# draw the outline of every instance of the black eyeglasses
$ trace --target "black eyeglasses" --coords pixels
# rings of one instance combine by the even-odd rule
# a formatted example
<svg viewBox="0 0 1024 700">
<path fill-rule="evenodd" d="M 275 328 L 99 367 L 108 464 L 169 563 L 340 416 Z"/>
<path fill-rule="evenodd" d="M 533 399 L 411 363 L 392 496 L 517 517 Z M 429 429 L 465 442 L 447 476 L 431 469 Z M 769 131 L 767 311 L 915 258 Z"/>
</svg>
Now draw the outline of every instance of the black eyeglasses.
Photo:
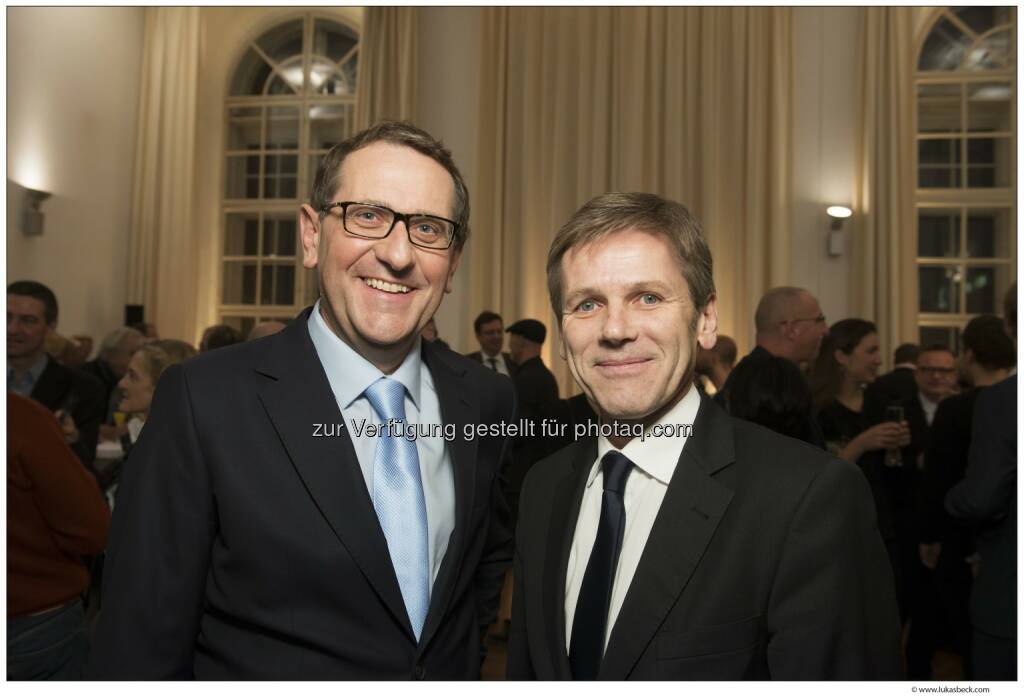
<svg viewBox="0 0 1024 700">
<path fill-rule="evenodd" d="M 425 249 L 441 250 L 448 249 L 454 240 L 458 227 L 456 222 L 441 217 L 419 213 L 405 214 L 380 205 L 346 201 L 329 203 L 320 212 L 325 215 L 333 208 L 338 207 L 342 208 L 342 220 L 344 228 L 351 235 L 367 239 L 384 239 L 390 234 L 399 220 L 405 223 L 409 239 L 412 244 Z"/>
</svg>

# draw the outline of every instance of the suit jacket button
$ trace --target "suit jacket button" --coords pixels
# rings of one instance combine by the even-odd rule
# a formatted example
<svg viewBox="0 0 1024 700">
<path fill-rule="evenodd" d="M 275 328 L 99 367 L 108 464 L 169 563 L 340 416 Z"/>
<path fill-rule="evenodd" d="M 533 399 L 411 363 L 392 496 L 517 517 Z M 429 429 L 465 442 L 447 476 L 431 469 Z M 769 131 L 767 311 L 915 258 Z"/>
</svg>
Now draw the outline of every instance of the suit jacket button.
<svg viewBox="0 0 1024 700">
<path fill-rule="evenodd" d="M 426 676 L 426 672 L 424 667 L 420 664 L 416 664 L 414 668 L 414 680 L 424 680 Z"/>
</svg>

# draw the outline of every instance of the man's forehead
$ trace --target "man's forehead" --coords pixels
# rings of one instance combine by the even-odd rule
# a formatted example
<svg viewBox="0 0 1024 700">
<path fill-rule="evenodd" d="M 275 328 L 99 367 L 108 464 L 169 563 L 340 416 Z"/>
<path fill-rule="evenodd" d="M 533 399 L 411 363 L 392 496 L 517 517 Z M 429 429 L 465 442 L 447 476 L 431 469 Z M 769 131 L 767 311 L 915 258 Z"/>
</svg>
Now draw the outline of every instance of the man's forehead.
<svg viewBox="0 0 1024 700">
<path fill-rule="evenodd" d="M 29 296 L 14 294 L 8 294 L 7 299 L 9 309 L 14 308 L 20 313 L 25 314 L 35 314 L 42 315 L 45 311 L 45 304 L 40 300 Z"/>
</svg>

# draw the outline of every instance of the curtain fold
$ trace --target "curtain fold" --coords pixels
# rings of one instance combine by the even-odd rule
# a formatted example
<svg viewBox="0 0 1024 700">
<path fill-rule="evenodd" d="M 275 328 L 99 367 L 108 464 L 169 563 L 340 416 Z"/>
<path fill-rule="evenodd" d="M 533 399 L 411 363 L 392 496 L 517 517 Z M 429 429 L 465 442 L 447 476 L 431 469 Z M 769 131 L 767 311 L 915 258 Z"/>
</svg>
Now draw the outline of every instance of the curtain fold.
<svg viewBox="0 0 1024 700">
<path fill-rule="evenodd" d="M 367 7 L 361 35 L 356 96 L 355 131 L 364 129 L 381 119 L 415 119 L 418 74 L 417 67 L 417 46 L 418 16 L 416 7 Z"/>
<path fill-rule="evenodd" d="M 915 96 L 913 87 L 914 71 L 914 7 L 869 7 L 865 9 L 865 25 L 860 48 L 860 75 L 861 111 L 858 122 L 857 159 L 857 179 L 854 206 L 857 235 L 852 237 L 851 259 L 852 267 L 850 297 L 854 315 L 875 321 L 878 328 L 883 356 L 889 357 L 894 347 L 905 339 L 917 337 L 916 320 L 917 297 L 916 276 L 904 274 L 914 269 L 916 238 L 914 191 Z"/>
<path fill-rule="evenodd" d="M 144 304 L 147 320 L 154 322 L 165 337 L 191 338 L 195 325 L 197 252 L 200 247 L 199 232 L 193 221 L 196 118 L 200 45 L 200 8 L 160 7 L 145 9 L 145 45 L 141 81 L 131 222 L 129 236 L 128 303 Z"/>
<path fill-rule="evenodd" d="M 547 249 L 558 228 L 590 197 L 611 190 L 647 190 L 684 203 L 702 222 L 714 256 L 722 332 L 734 336 L 742 348 L 752 344 L 752 313 L 763 290 L 787 280 L 789 247 L 791 83 L 790 12 L 787 8 L 493 8 L 483 9 L 480 122 L 471 253 L 472 316 L 486 307 L 502 313 L 508 323 L 521 317 L 536 317 L 555 329 L 547 297 L 545 267 Z M 557 354 L 557 334 L 552 332 L 544 354 L 566 394 L 576 393 L 567 369 Z"/>
</svg>

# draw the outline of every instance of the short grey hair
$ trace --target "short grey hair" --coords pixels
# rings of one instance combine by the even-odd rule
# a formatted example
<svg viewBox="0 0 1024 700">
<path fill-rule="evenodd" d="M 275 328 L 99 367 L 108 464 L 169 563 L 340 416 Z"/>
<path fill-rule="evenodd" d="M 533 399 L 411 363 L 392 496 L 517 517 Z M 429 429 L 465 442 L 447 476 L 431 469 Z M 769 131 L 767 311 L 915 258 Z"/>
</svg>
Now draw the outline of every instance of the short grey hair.
<svg viewBox="0 0 1024 700">
<path fill-rule="evenodd" d="M 789 320 L 788 315 L 792 306 L 800 301 L 803 296 L 810 295 L 809 291 L 802 288 L 790 286 L 779 286 L 768 290 L 761 298 L 755 312 L 755 328 L 758 333 L 770 332 L 783 322 Z"/>
</svg>

